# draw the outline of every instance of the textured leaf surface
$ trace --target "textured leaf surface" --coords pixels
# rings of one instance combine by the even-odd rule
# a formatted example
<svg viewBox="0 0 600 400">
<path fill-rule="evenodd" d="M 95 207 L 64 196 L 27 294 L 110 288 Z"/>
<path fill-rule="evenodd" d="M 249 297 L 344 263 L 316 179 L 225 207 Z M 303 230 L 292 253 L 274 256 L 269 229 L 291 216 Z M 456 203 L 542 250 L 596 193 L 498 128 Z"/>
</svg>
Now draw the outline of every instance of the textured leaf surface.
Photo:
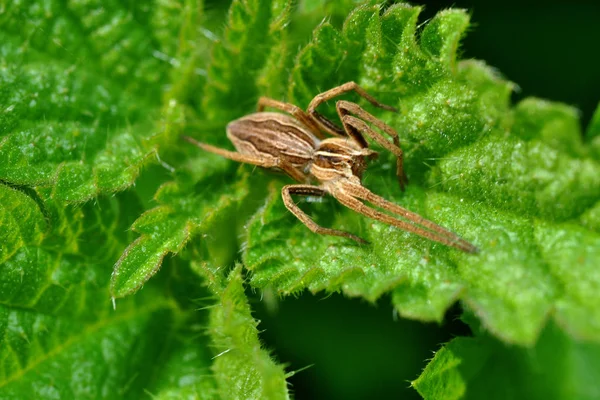
<svg viewBox="0 0 600 400">
<path fill-rule="evenodd" d="M 227 27 L 222 40 L 216 43 L 212 50 L 212 55 L 208 69 L 208 79 L 202 103 L 203 109 L 206 113 L 207 119 L 219 122 L 224 125 L 230 120 L 240 116 L 247 110 L 252 108 L 258 96 L 256 78 L 266 62 L 269 54 L 274 46 L 282 40 L 281 32 L 288 22 L 291 4 L 284 0 L 256 0 L 254 1 L 234 1 L 230 7 L 227 19 Z"/>
<path fill-rule="evenodd" d="M 0 71 L 0 106 L 3 110 L 2 137 L 0 141 L 0 179 L 18 184 L 52 186 L 55 198 L 71 201 L 82 201 L 97 195 L 122 190 L 133 183 L 143 165 L 154 158 L 155 146 L 150 139 L 156 133 L 149 118 L 160 104 L 160 85 L 166 81 L 170 66 L 152 53 L 173 50 L 161 47 L 152 33 L 150 10 L 139 8 L 130 10 L 117 2 L 105 5 L 81 2 L 65 6 L 61 1 L 51 1 L 31 7 L 19 2 L 8 4 L 0 17 L 3 60 L 10 60 Z"/>
<path fill-rule="evenodd" d="M 194 234 L 206 232 L 224 222 L 223 216 L 234 212 L 238 203 L 243 199 L 247 192 L 245 182 L 241 181 L 231 194 L 221 194 L 218 189 L 223 183 L 217 181 L 213 176 L 193 186 L 173 182 L 163 185 L 156 194 L 155 199 L 160 205 L 146 212 L 133 224 L 132 229 L 142 235 L 129 245 L 115 266 L 113 274 L 111 290 L 114 297 L 122 297 L 135 291 L 157 271 L 167 253 L 178 253 Z M 194 194 L 195 188 L 200 190 Z"/>
<path fill-rule="evenodd" d="M 2 307 L 2 344 L 1 349 L 3 361 L 0 383 L 0 392 L 3 398 L 20 398 L 26 394 L 39 398 L 62 396 L 74 398 L 89 397 L 104 397 L 127 390 L 127 384 L 131 381 L 130 391 L 139 391 L 139 385 L 143 387 L 149 371 L 140 370 L 140 366 L 154 358 L 160 349 L 162 340 L 156 331 L 156 327 L 168 323 L 168 315 L 160 311 L 168 307 L 164 302 L 148 303 L 140 307 L 125 307 L 117 313 L 113 312 L 105 301 L 103 311 L 91 324 L 65 316 L 48 315 L 31 310 L 21 310 Z"/>
<path fill-rule="evenodd" d="M 112 259 L 122 247 L 113 244 L 127 239 L 124 229 L 128 222 L 122 215 L 127 203 L 114 199 L 99 202 L 103 210 L 88 206 L 72 210 L 57 210 L 54 202 L 42 194 L 37 200 L 46 205 L 45 212 L 52 222 L 51 233 L 46 229 L 34 240 L 22 240 L 17 250 L 0 265 L 1 305 L 0 316 L 0 356 L 4 360 L 0 369 L 0 398 L 19 398 L 28 397 L 45 398 L 59 396 L 75 398 L 88 397 L 105 397 L 115 394 L 140 393 L 152 377 L 151 367 L 144 368 L 162 349 L 168 337 L 156 330 L 156 326 L 164 326 L 173 320 L 173 303 L 158 292 L 148 292 L 148 296 L 123 302 L 115 312 L 111 307 L 108 294 L 108 275 Z M 24 233 L 40 211 L 36 202 L 22 193 L 14 191 L 11 204 L 19 207 L 10 214 L 24 217 L 14 219 Z"/>
<path fill-rule="evenodd" d="M 169 262 L 170 272 L 166 292 L 170 294 L 170 298 L 176 302 L 177 308 L 173 318 L 168 325 L 158 329 L 159 334 L 167 336 L 163 350 L 155 359 L 153 375 L 144 388 L 144 394 L 139 396 L 148 396 L 161 399 L 218 399 L 216 382 L 211 371 L 213 353 L 210 347 L 209 337 L 206 332 L 207 311 L 198 309 L 203 302 L 199 297 L 208 293 L 202 286 L 202 280 L 183 262 Z M 130 299 L 118 301 L 117 309 L 121 308 L 121 302 L 126 302 Z"/>
<path fill-rule="evenodd" d="M 309 291 L 340 292 L 373 302 L 387 293 L 400 315 L 424 321 L 442 321 L 449 307 L 459 299 L 470 317 L 475 339 L 457 338 L 441 350 L 413 386 L 427 398 L 481 397 L 497 386 L 497 396 L 594 398 L 600 333 L 600 171 L 599 110 L 585 131 L 580 126 L 578 112 L 570 106 L 535 98 L 509 103 L 514 85 L 482 62 L 457 58 L 461 35 L 469 29 L 469 14 L 463 10 L 446 10 L 420 25 L 420 8 L 402 3 L 384 6 L 369 0 L 351 12 L 357 1 L 234 0 L 226 12 L 224 2 L 187 0 L 149 2 L 87 1 L 10 2 L 0 6 L 0 352 L 0 398 L 289 398 L 284 370 L 261 345 L 245 288 L 286 295 Z M 321 224 L 355 232 L 373 243 L 367 247 L 312 233 L 289 214 L 281 202 L 280 189 L 288 180 L 202 152 L 179 140 L 181 133 L 231 149 L 223 130 L 229 121 L 254 110 L 258 96 L 267 95 L 305 107 L 315 94 L 353 79 L 382 101 L 400 109 L 398 114 L 367 109 L 399 131 L 411 182 L 405 194 L 397 187 L 391 155 L 385 153 L 368 169 L 363 183 L 375 192 L 462 235 L 482 248 L 479 255 L 467 255 L 362 217 L 327 198 L 297 200 Z M 336 118 L 332 101 L 321 112 Z M 109 299 L 137 293 L 111 306 Z M 245 266 L 228 267 L 241 258 Z"/>
<path fill-rule="evenodd" d="M 146 393 L 152 393 L 152 398 L 164 400 L 193 399 L 214 399 L 217 393 L 214 380 L 209 370 L 210 362 L 210 354 L 208 349 L 204 347 L 200 347 L 201 343 L 195 343 L 187 340 L 183 342 L 176 342 L 169 350 L 169 357 L 165 364 L 161 366 L 155 385 L 151 386 L 146 389 Z"/>
<path fill-rule="evenodd" d="M 210 376 L 210 351 L 205 337 L 194 332 L 195 340 L 175 339 L 182 321 L 194 323 L 194 318 L 181 311 L 173 299 L 155 286 L 136 297 L 120 301 L 115 311 L 110 302 L 109 282 L 111 267 L 134 236 L 128 229 L 143 210 L 141 195 L 130 189 L 112 198 L 101 196 L 126 189 L 134 183 L 143 166 L 156 159 L 156 147 L 170 143 L 169 132 L 156 122 L 163 104 L 163 91 L 174 69 L 171 57 L 189 55 L 190 19 L 198 17 L 198 2 L 163 1 L 152 5 L 125 5 L 119 2 L 4 2 L 0 14 L 0 221 L 0 375 L 0 399 L 37 398 L 141 398 L 149 391 L 163 398 L 180 398 L 184 395 L 198 394 L 214 399 L 214 383 Z M 181 110 L 168 108 L 164 120 L 176 122 Z M 140 194 L 149 185 L 141 181 Z M 158 368 L 157 359 L 166 360 Z M 94 202 L 80 203 L 93 197 Z M 178 38 L 179 31 L 188 36 Z"/>
<path fill-rule="evenodd" d="M 224 399 L 238 398 L 251 399 L 289 399 L 283 368 L 275 363 L 266 350 L 262 349 L 258 336 L 257 323 L 252 316 L 244 291 L 240 265 L 235 270 L 230 273 L 225 286 L 221 287 L 213 286 L 213 290 L 218 300 L 217 305 L 211 308 L 210 323 L 214 349 L 216 353 L 215 360 L 212 367 L 217 384 L 220 397 Z"/>
<path fill-rule="evenodd" d="M 19 249 L 24 246 L 31 245 L 36 245 L 40 243 L 47 228 L 47 224 L 41 211 L 33 199 L 16 189 L 10 188 L 4 185 L 0 185 L 0 224 L 3 228 L 0 233 L 0 262 L 7 260 Z"/>
<path fill-rule="evenodd" d="M 381 115 L 401 132 L 411 184 L 405 195 L 396 188 L 390 161 L 371 166 L 364 183 L 378 194 L 445 226 L 478 245 L 482 253 L 472 257 L 379 223 L 360 218 L 326 197 L 323 204 L 298 200 L 321 224 L 355 232 L 373 243 L 369 246 L 358 246 L 341 239 L 316 236 L 289 214 L 282 205 L 277 186 L 273 186 L 267 204 L 251 221 L 243 260 L 252 273 L 252 284 L 284 294 L 297 293 L 304 289 L 338 291 L 373 301 L 388 291 L 401 315 L 416 319 L 441 321 L 448 307 L 459 298 L 479 316 L 487 329 L 507 342 L 532 345 L 550 316 L 575 336 L 600 341 L 597 289 L 600 278 L 592 266 L 600 248 L 598 232 L 582 229 L 569 222 L 585 213 L 588 226 L 593 225 L 597 214 L 589 211 L 600 199 L 600 163 L 585 156 L 587 150 L 581 142 L 576 112 L 567 106 L 529 98 L 509 110 L 509 97 L 512 86 L 480 62 L 457 62 L 455 54 L 460 37 L 468 25 L 467 13 L 457 9 L 441 12 L 424 27 L 419 43 L 414 36 L 419 8 L 398 4 L 380 14 L 377 7 L 364 6 L 351 13 L 341 32 L 326 23 L 315 30 L 313 40 L 301 51 L 292 72 L 290 96 L 303 106 L 320 90 L 348 80 L 355 80 L 384 101 L 401 109 L 399 115 Z M 585 284 L 579 284 L 579 274 L 586 275 Z M 322 64 L 331 66 L 323 71 Z"/>
</svg>

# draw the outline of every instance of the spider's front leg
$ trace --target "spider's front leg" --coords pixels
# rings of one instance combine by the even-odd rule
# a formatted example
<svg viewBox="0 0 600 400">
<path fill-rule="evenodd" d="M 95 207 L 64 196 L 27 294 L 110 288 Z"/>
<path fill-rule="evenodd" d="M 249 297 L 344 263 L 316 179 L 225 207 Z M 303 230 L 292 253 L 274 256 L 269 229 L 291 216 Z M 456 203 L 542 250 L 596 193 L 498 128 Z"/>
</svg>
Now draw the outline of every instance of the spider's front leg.
<svg viewBox="0 0 600 400">
<path fill-rule="evenodd" d="M 401 190 L 404 191 L 408 179 L 405 173 L 403 165 L 403 152 L 400 146 L 399 138 L 397 132 L 388 125 L 363 109 L 358 104 L 342 100 L 336 102 L 336 107 L 346 133 L 364 148 L 369 146 L 362 135 L 363 133 L 395 155 L 397 159 L 397 167 L 396 172 Z M 367 122 L 384 132 L 392 138 L 393 144 L 381 134 L 370 127 Z"/>
<path fill-rule="evenodd" d="M 392 128 L 363 109 L 355 103 L 341 100 L 336 103 L 337 112 L 343 125 L 343 130 L 315 110 L 318 106 L 327 101 L 345 93 L 353 91 L 376 107 L 386 110 L 397 112 L 396 108 L 383 104 L 378 101 L 357 84 L 351 81 L 315 96 L 309 105 L 307 112 L 320 126 L 324 130 L 336 136 L 350 136 L 363 148 L 368 148 L 368 143 L 362 135 L 366 134 L 379 144 L 395 155 L 397 159 L 397 174 L 400 186 L 403 191 L 408 181 L 403 166 L 403 153 L 401 149 L 397 132 Z M 369 122 L 382 131 L 392 137 L 393 143 L 391 143 L 380 134 L 371 128 L 365 121 Z"/>
<path fill-rule="evenodd" d="M 475 246 L 456 234 L 438 225 L 431 221 L 396 204 L 390 202 L 374 194 L 364 187 L 349 181 L 340 180 L 331 188 L 329 188 L 329 192 L 342 204 L 351 209 L 363 215 L 431 240 L 458 249 L 467 253 L 478 253 L 479 249 Z M 372 207 L 367 206 L 361 200 L 365 201 L 390 213 L 394 214 L 403 218 L 403 220 L 393 215 L 381 212 Z"/>
<path fill-rule="evenodd" d="M 368 242 L 363 239 L 348 232 L 329 228 L 324 228 L 316 223 L 303 211 L 298 206 L 293 200 L 291 196 L 292 194 L 305 196 L 323 196 L 327 193 L 325 190 L 317 186 L 307 185 L 287 185 L 282 188 L 282 196 L 284 204 L 288 210 L 313 232 L 319 234 L 345 237 L 362 244 L 368 244 Z"/>
<path fill-rule="evenodd" d="M 316 110 L 322 103 L 349 92 L 354 92 L 365 99 L 374 106 L 386 110 L 395 112 L 399 111 L 396 108 L 383 104 L 370 95 L 361 87 L 357 83 L 350 81 L 319 94 L 312 99 L 307 110 L 308 115 L 315 120 L 318 125 L 324 130 L 333 135 L 342 137 L 347 136 L 345 130 L 341 128 L 321 114 Z"/>
</svg>

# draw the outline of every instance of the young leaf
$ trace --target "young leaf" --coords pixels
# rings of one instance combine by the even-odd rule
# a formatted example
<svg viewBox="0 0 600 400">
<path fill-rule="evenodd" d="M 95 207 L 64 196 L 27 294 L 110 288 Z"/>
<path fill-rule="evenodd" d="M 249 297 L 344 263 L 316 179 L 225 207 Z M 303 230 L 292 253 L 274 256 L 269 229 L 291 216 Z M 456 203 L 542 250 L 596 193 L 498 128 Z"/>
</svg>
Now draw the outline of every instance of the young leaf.
<svg viewBox="0 0 600 400">
<path fill-rule="evenodd" d="M 210 332 L 213 339 L 213 346 L 216 354 L 214 358 L 213 369 L 220 396 L 224 399 L 239 398 L 274 399 L 289 399 L 283 367 L 275 363 L 267 352 L 261 346 L 258 336 L 257 323 L 252 316 L 243 287 L 243 280 L 241 274 L 241 266 L 237 266 L 228 276 L 226 286 L 220 288 L 212 287 L 218 300 L 216 304 L 211 308 L 210 323 Z"/>
<path fill-rule="evenodd" d="M 113 297 L 123 297 L 134 292 L 158 270 L 166 254 L 179 252 L 192 237 L 200 232 L 206 232 L 223 222 L 222 217 L 232 213 L 247 194 L 247 185 L 243 180 L 234 187 L 233 193 L 221 195 L 218 189 L 224 183 L 218 183 L 218 177 L 210 176 L 193 186 L 183 181 L 164 184 L 155 195 L 155 200 L 161 205 L 146 212 L 133 224 L 132 229 L 142 235 L 129 246 L 115 265 L 111 283 L 111 292 Z M 195 193 L 196 187 L 200 190 Z"/>
</svg>

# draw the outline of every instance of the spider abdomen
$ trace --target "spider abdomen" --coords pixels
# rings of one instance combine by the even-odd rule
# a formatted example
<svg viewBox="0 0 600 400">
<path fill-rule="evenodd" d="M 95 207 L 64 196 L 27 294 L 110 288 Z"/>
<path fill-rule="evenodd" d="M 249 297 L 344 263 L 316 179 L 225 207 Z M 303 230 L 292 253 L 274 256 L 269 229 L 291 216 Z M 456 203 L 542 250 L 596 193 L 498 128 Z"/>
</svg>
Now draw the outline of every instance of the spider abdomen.
<svg viewBox="0 0 600 400">
<path fill-rule="evenodd" d="M 239 153 L 247 155 L 278 158 L 289 163 L 293 166 L 302 169 L 312 160 L 314 152 L 321 141 L 299 122 L 289 115 L 272 112 L 258 112 L 230 122 L 227 126 L 227 135 Z"/>
</svg>

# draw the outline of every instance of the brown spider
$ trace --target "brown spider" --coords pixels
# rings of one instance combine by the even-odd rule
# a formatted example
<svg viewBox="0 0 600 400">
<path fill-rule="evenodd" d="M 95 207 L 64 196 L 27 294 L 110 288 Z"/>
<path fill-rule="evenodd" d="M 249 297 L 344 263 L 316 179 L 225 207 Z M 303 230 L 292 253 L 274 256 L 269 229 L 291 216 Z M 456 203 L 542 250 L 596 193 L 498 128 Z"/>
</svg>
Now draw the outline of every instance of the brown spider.
<svg viewBox="0 0 600 400">
<path fill-rule="evenodd" d="M 301 184 L 287 185 L 282 188 L 282 195 L 285 206 L 314 233 L 346 237 L 361 243 L 368 243 L 363 239 L 345 231 L 321 227 L 296 205 L 291 195 L 322 196 L 328 193 L 347 207 L 369 217 L 443 244 L 471 253 L 479 252 L 477 248 L 457 235 L 430 221 L 374 194 L 361 184 L 362 175 L 366 167 L 366 161 L 377 157 L 378 153 L 370 149 L 363 133 L 395 155 L 397 159 L 397 175 L 402 191 L 407 182 L 403 167 L 403 154 L 396 131 L 354 103 L 342 100 L 336 101 L 336 107 L 343 129 L 316 111 L 319 105 L 343 93 L 354 91 L 374 106 L 391 111 L 398 111 L 394 108 L 380 103 L 354 82 L 349 82 L 314 96 L 306 112 L 295 105 L 264 97 L 259 99 L 257 112 L 230 122 L 227 127 L 227 135 L 237 150 L 233 152 L 196 141 L 188 136 L 183 138 L 205 150 L 239 162 L 248 163 L 262 167 L 280 169 Z M 402 217 L 405 221 L 367 206 L 364 201 Z M 392 138 L 393 144 L 367 124 L 371 124 Z M 264 112 L 265 107 L 271 107 L 287 113 Z M 324 138 L 323 131 L 335 137 Z M 310 185 L 314 180 L 319 182 L 320 186 Z"/>
</svg>

